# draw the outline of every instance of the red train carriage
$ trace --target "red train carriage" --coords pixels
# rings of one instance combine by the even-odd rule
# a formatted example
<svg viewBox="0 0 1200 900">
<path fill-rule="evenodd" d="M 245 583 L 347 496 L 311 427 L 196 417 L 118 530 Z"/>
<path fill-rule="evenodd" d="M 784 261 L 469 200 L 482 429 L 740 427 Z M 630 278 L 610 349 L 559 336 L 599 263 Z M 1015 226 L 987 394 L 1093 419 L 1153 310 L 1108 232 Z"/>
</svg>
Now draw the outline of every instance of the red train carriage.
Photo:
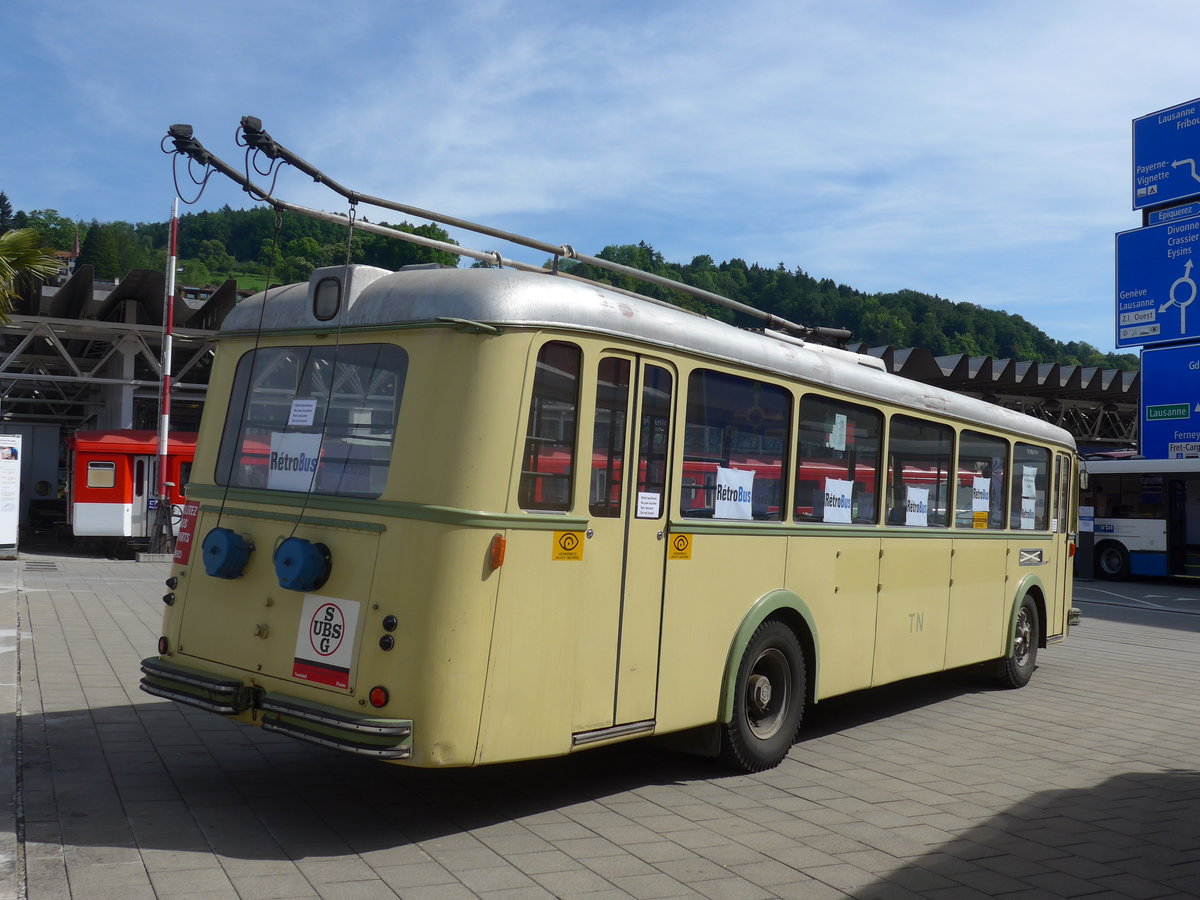
<svg viewBox="0 0 1200 900">
<path fill-rule="evenodd" d="M 158 434 L 148 430 L 79 431 L 68 442 L 70 453 L 68 496 L 68 516 L 74 536 L 124 539 L 133 545 L 143 542 L 150 536 L 158 502 L 159 480 Z M 195 452 L 196 434 L 179 432 L 168 436 L 167 478 L 172 506 L 181 505 Z"/>
</svg>

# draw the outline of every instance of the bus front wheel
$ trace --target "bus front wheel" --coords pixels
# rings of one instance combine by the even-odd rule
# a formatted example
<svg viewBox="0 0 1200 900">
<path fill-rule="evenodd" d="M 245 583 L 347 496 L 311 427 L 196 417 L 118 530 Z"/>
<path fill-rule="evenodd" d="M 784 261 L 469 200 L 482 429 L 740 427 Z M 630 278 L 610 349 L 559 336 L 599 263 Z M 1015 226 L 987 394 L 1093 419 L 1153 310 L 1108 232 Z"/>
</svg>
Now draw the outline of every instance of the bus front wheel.
<svg viewBox="0 0 1200 900">
<path fill-rule="evenodd" d="M 1111 541 L 1106 541 L 1097 547 L 1095 553 L 1095 571 L 1099 577 L 1111 580 L 1122 580 L 1128 577 L 1130 565 L 1128 552 L 1122 544 Z"/>
<path fill-rule="evenodd" d="M 756 772 L 776 766 L 785 758 L 796 738 L 805 705 L 805 664 L 803 650 L 794 632 L 780 620 L 766 620 L 753 634 L 742 657 L 736 677 L 733 716 L 723 731 L 721 757 L 727 764 L 747 772 Z"/>
<path fill-rule="evenodd" d="M 1014 624 L 1013 653 L 1001 663 L 999 680 L 1002 687 L 1015 688 L 1024 687 L 1030 680 L 1036 667 L 1037 652 L 1040 641 L 1040 621 L 1036 604 L 1028 594 L 1023 599 Z"/>
</svg>

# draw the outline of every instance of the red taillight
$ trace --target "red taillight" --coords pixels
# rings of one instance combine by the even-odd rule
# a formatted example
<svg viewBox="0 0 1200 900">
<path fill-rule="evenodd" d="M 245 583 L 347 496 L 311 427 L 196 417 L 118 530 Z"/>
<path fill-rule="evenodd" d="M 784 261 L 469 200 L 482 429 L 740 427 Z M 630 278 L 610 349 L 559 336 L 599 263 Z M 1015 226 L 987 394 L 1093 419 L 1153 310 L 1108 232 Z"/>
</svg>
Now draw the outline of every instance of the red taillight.
<svg viewBox="0 0 1200 900">
<path fill-rule="evenodd" d="M 383 686 L 376 686 L 369 691 L 368 698 L 371 705 L 376 708 L 382 708 L 388 703 L 389 699 L 388 691 Z"/>
<path fill-rule="evenodd" d="M 497 569 L 503 565 L 505 556 L 506 544 L 506 538 L 500 534 L 495 534 L 491 542 L 489 560 L 491 569 Z"/>
<path fill-rule="evenodd" d="M 1073 558 L 1076 554 L 1077 547 L 1075 541 L 1070 541 L 1068 547 L 1068 554 L 1069 558 Z"/>
</svg>

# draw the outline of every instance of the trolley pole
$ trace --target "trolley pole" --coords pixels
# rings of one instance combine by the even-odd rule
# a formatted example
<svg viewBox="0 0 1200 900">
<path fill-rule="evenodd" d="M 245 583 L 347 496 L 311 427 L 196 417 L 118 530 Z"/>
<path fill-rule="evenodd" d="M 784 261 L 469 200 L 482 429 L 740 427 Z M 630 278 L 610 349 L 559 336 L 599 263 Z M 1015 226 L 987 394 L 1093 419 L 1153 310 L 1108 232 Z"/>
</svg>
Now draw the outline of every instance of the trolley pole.
<svg viewBox="0 0 1200 900">
<path fill-rule="evenodd" d="M 170 419 L 173 324 L 178 244 L 178 197 L 173 202 L 170 226 L 164 305 L 161 359 L 162 377 L 160 394 L 161 398 L 158 437 L 158 499 L 151 543 L 151 552 L 160 553 L 171 552 L 174 537 L 171 524 L 172 507 L 168 477 L 168 448 Z"/>
</svg>

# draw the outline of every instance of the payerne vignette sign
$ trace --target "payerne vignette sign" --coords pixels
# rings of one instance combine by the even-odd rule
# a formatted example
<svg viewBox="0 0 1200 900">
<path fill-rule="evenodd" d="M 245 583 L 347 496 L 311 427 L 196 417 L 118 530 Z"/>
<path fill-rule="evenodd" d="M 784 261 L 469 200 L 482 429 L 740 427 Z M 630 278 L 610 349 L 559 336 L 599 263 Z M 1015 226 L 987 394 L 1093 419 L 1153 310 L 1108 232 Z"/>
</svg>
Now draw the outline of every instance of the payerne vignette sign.
<svg viewBox="0 0 1200 900">
<path fill-rule="evenodd" d="M 1133 206 L 1135 210 L 1167 204 L 1200 194 L 1200 98 L 1138 118 L 1133 121 L 1133 161 L 1134 165 Z"/>
</svg>

